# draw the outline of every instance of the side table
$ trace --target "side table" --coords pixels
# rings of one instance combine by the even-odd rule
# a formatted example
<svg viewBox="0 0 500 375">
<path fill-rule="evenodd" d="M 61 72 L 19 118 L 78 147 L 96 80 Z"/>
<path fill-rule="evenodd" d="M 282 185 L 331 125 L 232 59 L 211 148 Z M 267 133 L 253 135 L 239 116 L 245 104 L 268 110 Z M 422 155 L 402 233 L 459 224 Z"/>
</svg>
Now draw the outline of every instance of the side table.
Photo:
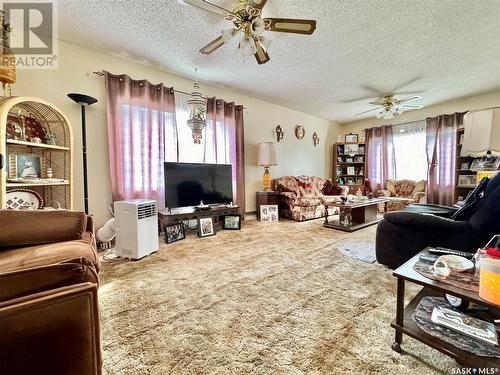
<svg viewBox="0 0 500 375">
<path fill-rule="evenodd" d="M 279 205 L 279 196 L 278 192 L 272 191 L 260 191 L 256 192 L 256 212 L 257 220 L 261 221 L 260 220 L 260 206 L 263 205 Z"/>
<path fill-rule="evenodd" d="M 393 274 L 397 279 L 397 292 L 396 317 L 391 325 L 395 330 L 395 340 L 391 348 L 398 353 L 402 352 L 401 343 L 402 345 L 403 334 L 407 335 L 453 358 L 462 365 L 479 368 L 483 367 L 487 368 L 495 367 L 500 368 L 500 359 L 498 358 L 480 356 L 464 351 L 449 343 L 441 340 L 424 332 L 413 320 L 411 316 L 424 296 L 441 296 L 448 294 L 488 307 L 494 319 L 500 318 L 500 308 L 480 298 L 477 292 L 467 290 L 445 283 L 427 278 L 414 270 L 413 266 L 419 260 L 419 256 L 423 253 L 428 253 L 427 250 L 423 250 L 394 271 Z M 405 282 L 409 282 L 423 286 L 422 290 L 405 306 Z"/>
</svg>

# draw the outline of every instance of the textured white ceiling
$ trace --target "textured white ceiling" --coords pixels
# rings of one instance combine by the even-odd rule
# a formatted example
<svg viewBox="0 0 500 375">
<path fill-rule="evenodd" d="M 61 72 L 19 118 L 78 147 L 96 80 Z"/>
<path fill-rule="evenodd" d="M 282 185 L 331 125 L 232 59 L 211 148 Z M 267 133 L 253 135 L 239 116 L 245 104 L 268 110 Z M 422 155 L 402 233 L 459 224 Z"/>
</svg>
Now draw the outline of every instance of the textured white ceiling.
<svg viewBox="0 0 500 375">
<path fill-rule="evenodd" d="M 309 18 L 317 20 L 317 29 L 312 36 L 270 33 L 274 40 L 270 51 L 271 61 L 264 65 L 258 66 L 253 57 L 244 60 L 236 51 L 236 43 L 221 48 L 209 56 L 200 55 L 197 50 L 221 34 L 220 30 L 230 26 L 229 22 L 173 0 L 120 0 L 59 0 L 59 37 L 68 42 L 108 53 L 119 54 L 126 53 L 133 57 L 148 60 L 170 71 L 189 77 L 193 76 L 194 68 L 198 67 L 200 80 L 222 86 L 234 88 L 243 93 L 307 113 L 340 122 L 358 119 L 354 113 L 372 108 L 367 104 L 370 99 L 345 103 L 359 97 L 372 97 L 398 89 L 402 91 L 423 91 L 423 104 L 428 105 L 454 98 L 493 90 L 500 87 L 500 0 L 352 0 L 348 1 L 320 0 L 268 0 L 263 16 L 289 18 Z M 213 0 L 213 3 L 230 8 L 232 0 Z"/>
</svg>

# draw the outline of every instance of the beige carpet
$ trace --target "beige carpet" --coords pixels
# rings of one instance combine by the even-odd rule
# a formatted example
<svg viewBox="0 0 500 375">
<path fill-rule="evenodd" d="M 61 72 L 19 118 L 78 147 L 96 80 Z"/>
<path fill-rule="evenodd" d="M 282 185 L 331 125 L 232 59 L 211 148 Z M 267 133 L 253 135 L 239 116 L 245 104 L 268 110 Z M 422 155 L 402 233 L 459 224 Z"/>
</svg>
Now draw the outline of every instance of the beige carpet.
<svg viewBox="0 0 500 375">
<path fill-rule="evenodd" d="M 158 253 L 138 261 L 114 260 L 103 265 L 100 299 L 105 374 L 386 374 L 418 374 L 449 373 L 457 364 L 447 357 L 409 338 L 405 338 L 403 347 L 408 353 L 401 356 L 390 349 L 395 332 L 390 326 L 395 310 L 395 280 L 390 271 L 379 265 L 362 262 L 344 255 L 336 249 L 345 240 L 374 241 L 375 226 L 351 234 L 323 228 L 321 220 L 298 223 L 290 221 L 275 223 L 261 223 L 254 220 L 245 221 L 242 231 L 219 231 L 216 236 L 199 239 L 192 234 L 185 240 L 169 245 L 163 243 Z M 410 293 L 419 289 L 410 288 Z"/>
</svg>

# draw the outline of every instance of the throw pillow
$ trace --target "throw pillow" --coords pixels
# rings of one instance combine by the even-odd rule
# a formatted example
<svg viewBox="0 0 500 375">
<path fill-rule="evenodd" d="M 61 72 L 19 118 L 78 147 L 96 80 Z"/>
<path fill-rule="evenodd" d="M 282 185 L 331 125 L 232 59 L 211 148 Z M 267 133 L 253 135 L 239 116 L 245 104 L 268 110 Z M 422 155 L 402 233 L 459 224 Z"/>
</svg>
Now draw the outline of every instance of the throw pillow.
<svg viewBox="0 0 500 375">
<path fill-rule="evenodd" d="M 342 191 L 342 190 L 338 185 L 338 184 L 329 179 L 325 183 L 322 190 L 322 194 L 327 195 L 340 195 Z"/>
</svg>

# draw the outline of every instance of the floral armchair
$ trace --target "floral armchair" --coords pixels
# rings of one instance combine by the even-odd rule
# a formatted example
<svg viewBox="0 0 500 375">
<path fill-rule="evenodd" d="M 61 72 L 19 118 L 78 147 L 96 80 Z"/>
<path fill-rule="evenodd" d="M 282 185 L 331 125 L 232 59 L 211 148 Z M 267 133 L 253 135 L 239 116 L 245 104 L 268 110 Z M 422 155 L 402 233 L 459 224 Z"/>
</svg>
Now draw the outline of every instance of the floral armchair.
<svg viewBox="0 0 500 375">
<path fill-rule="evenodd" d="M 376 193 L 378 197 L 398 197 L 412 199 L 412 201 L 398 201 L 396 200 L 387 202 L 385 208 L 385 212 L 394 211 L 401 211 L 408 205 L 412 203 L 421 203 L 425 202 L 426 192 L 425 194 L 426 184 L 425 180 L 416 181 L 406 180 L 395 180 L 387 179 L 385 186 L 386 189 L 380 190 Z"/>
<path fill-rule="evenodd" d="M 280 217 L 286 217 L 294 220 L 301 221 L 319 218 L 324 216 L 325 211 L 324 202 L 334 202 L 340 194 L 347 194 L 350 188 L 346 186 L 339 187 L 339 195 L 326 195 L 322 192 L 325 184 L 329 179 L 321 177 L 305 176 L 285 176 L 272 181 L 273 190 L 279 193 L 279 203 Z M 330 214 L 334 214 L 334 208 L 332 208 Z"/>
</svg>

